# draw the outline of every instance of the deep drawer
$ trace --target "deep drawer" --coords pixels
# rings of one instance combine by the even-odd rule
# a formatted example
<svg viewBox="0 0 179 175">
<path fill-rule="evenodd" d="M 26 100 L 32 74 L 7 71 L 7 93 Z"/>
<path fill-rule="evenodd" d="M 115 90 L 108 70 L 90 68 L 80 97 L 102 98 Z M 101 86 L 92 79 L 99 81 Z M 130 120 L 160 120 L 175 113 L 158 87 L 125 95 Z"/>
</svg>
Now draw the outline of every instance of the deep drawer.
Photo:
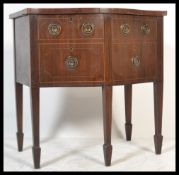
<svg viewBox="0 0 179 175">
<path fill-rule="evenodd" d="M 155 43 L 146 43 L 144 44 L 124 44 L 126 45 L 120 44 L 113 44 L 112 49 L 112 77 L 113 81 L 121 81 L 136 80 L 155 79 L 156 73 L 157 58 L 156 45 Z"/>
<path fill-rule="evenodd" d="M 103 48 L 103 44 L 39 44 L 39 48 L 40 76 L 40 82 L 45 82 L 50 83 L 64 81 L 102 81 L 103 79 L 103 70 L 104 63 Z"/>
</svg>

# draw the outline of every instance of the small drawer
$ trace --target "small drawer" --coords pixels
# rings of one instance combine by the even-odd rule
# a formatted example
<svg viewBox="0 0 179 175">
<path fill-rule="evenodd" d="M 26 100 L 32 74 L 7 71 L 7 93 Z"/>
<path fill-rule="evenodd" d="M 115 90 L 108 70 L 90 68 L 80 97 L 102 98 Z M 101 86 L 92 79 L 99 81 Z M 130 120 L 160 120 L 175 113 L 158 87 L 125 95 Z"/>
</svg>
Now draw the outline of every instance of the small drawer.
<svg viewBox="0 0 179 175">
<path fill-rule="evenodd" d="M 125 16 L 127 15 L 122 16 L 114 15 L 112 18 L 111 26 L 112 30 L 112 38 L 113 42 L 124 42 L 143 41 L 154 41 L 156 40 L 157 26 L 157 21 L 156 17 L 132 16 Z"/>
<path fill-rule="evenodd" d="M 68 39 L 70 40 L 74 39 L 78 40 L 81 38 L 103 38 L 104 36 L 104 26 L 103 15 L 47 15 L 49 16 L 44 15 L 43 16 L 39 16 L 38 21 L 38 39 L 41 40 L 51 40 L 49 39 L 58 40 Z"/>
<path fill-rule="evenodd" d="M 128 41 L 129 41 L 133 39 L 134 39 L 136 31 L 135 32 L 135 28 L 136 30 L 133 18 L 133 16 L 125 16 L 127 15 L 122 16 L 117 15 L 113 15 L 113 16 L 111 20 L 111 26 L 112 36 L 112 40 L 115 41 L 117 40 L 121 42 Z"/>
<path fill-rule="evenodd" d="M 124 44 L 126 45 L 120 44 L 113 44 L 112 49 L 112 79 L 115 81 L 122 81 L 135 80 L 154 79 L 156 74 L 156 67 L 155 67 L 157 63 L 156 56 L 157 55 L 156 50 L 156 44 L 154 43 L 147 43 L 143 44 Z"/>
<path fill-rule="evenodd" d="M 103 79 L 103 69 L 104 64 L 103 51 L 103 44 L 39 44 L 40 74 L 40 82 L 44 82 L 49 83 L 64 81 L 102 81 Z"/>
</svg>

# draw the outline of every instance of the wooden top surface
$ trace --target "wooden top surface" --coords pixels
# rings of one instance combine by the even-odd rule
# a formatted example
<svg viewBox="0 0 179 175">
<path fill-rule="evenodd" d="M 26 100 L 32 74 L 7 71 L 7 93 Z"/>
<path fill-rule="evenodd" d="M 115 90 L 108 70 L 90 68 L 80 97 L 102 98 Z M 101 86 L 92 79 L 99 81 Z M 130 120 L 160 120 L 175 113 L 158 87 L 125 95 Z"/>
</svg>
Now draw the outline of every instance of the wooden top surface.
<svg viewBox="0 0 179 175">
<path fill-rule="evenodd" d="M 167 11 L 154 11 L 144 10 L 130 9 L 112 8 L 29 8 L 10 14 L 9 18 L 15 18 L 26 15 L 50 15 L 67 14 L 84 14 L 89 13 L 93 14 L 104 13 L 114 14 L 129 15 L 137 15 L 154 16 L 163 16 L 167 15 Z"/>
</svg>

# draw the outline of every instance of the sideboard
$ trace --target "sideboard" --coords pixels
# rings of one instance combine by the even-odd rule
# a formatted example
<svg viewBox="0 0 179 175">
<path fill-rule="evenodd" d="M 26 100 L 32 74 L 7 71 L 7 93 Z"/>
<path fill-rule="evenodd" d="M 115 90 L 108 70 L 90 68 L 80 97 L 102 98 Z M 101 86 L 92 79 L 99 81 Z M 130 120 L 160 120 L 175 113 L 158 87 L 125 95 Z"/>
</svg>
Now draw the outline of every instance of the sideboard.
<svg viewBox="0 0 179 175">
<path fill-rule="evenodd" d="M 10 15 L 13 20 L 14 42 L 15 84 L 17 120 L 17 136 L 18 150 L 22 152 L 23 146 L 23 93 L 23 85 L 29 86 L 31 94 L 32 125 L 33 145 L 32 149 L 33 153 L 34 167 L 40 169 L 40 153 L 41 155 L 39 126 L 40 122 L 39 117 L 39 94 L 40 88 L 47 87 L 59 87 L 102 86 L 103 104 L 104 145 L 103 145 L 105 165 L 109 166 L 111 162 L 112 149 L 111 140 L 112 99 L 112 87 L 115 85 L 124 85 L 125 101 L 125 122 L 126 139 L 131 141 L 132 126 L 131 119 L 132 97 L 132 84 L 138 83 L 153 82 L 154 92 L 155 133 L 154 138 L 155 148 L 156 154 L 160 154 L 162 145 L 162 115 L 163 93 L 163 17 L 168 13 L 165 11 L 152 11 L 129 9 L 92 8 L 54 9 L 39 9 L 29 8 Z"/>
</svg>

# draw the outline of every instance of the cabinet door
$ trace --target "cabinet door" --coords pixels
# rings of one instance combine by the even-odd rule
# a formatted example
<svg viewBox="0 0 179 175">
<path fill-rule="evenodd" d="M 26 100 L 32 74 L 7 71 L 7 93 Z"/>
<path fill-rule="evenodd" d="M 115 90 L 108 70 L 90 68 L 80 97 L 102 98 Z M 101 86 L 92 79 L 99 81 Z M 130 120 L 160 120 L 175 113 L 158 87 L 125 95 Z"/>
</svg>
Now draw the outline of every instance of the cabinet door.
<svg viewBox="0 0 179 175">
<path fill-rule="evenodd" d="M 142 43 L 134 44 L 126 43 L 124 44 L 113 44 L 112 47 L 112 77 L 113 81 L 131 81 L 146 80 L 153 79 L 155 78 L 156 70 L 156 62 L 157 64 L 156 55 L 156 44 L 154 43 Z"/>
<path fill-rule="evenodd" d="M 94 81 L 103 81 L 103 68 L 104 64 L 103 51 L 103 44 L 39 44 L 40 74 L 40 82 L 43 83 L 58 83 L 79 81 L 81 82 Z"/>
</svg>

